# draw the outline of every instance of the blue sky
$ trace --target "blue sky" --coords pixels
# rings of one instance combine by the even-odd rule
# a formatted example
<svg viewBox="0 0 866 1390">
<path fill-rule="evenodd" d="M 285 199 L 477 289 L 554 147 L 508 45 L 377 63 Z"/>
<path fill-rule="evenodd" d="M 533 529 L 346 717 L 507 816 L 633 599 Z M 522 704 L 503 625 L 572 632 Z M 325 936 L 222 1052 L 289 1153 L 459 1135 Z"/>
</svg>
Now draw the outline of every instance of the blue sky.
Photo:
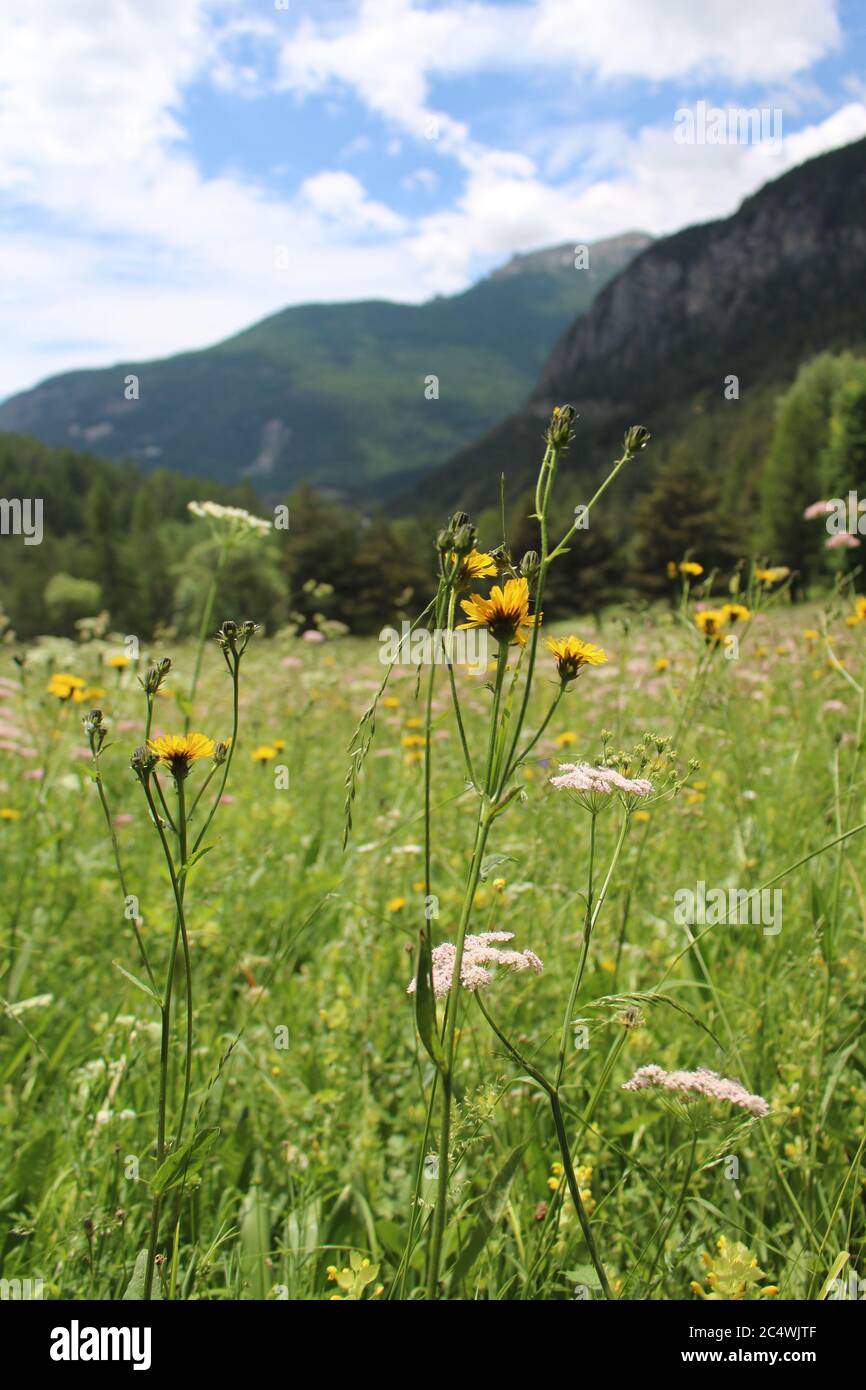
<svg viewBox="0 0 866 1390">
<path fill-rule="evenodd" d="M 54 0 L 6 0 L 0 11 L 0 290 L 5 330 L 0 341 L 0 398 L 59 371 L 168 354 L 213 342 L 290 303 L 375 297 L 414 301 L 459 290 L 516 252 L 564 242 L 581 243 L 636 227 L 658 234 L 730 212 L 759 185 L 810 156 L 866 135 L 866 7 L 851 0 L 387 0 Z M 674 138 L 675 112 L 700 103 L 781 111 L 781 143 L 679 144 Z"/>
</svg>

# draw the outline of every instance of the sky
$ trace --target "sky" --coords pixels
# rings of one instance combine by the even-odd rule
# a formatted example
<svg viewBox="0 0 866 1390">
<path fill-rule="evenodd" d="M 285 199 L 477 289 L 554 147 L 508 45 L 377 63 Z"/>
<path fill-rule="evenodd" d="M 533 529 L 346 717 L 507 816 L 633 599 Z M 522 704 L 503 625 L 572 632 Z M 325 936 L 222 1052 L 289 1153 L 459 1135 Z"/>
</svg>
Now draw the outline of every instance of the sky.
<svg viewBox="0 0 866 1390">
<path fill-rule="evenodd" d="M 660 234 L 733 212 L 746 195 L 803 160 L 866 135 L 866 4 L 855 0 L 389 0 L 1 0 L 0 22 L 0 399 L 58 372 L 162 356 L 211 344 L 292 303 L 371 298 L 416 302 L 462 289 L 515 253 L 573 241 L 577 245 L 634 228 Z M 683 143 L 682 110 L 756 108 L 780 112 L 781 139 Z"/>
</svg>

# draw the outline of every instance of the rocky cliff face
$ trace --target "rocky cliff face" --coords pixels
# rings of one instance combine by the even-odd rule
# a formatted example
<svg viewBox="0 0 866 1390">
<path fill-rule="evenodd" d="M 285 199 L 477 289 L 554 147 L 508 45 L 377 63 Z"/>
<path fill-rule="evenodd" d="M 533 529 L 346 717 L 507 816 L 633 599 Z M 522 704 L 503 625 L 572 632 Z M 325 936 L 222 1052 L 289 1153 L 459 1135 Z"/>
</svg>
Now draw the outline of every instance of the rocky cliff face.
<svg viewBox="0 0 866 1390">
<path fill-rule="evenodd" d="M 426 494 L 446 506 L 480 504 L 507 457 L 509 479 L 525 486 L 537 463 L 540 424 L 555 403 L 571 401 L 583 417 L 577 440 L 589 467 L 614 447 L 625 426 L 638 420 L 652 427 L 661 418 L 669 427 L 681 417 L 723 405 L 725 377 L 736 374 L 741 393 L 790 380 L 801 361 L 823 349 L 860 348 L 866 339 L 866 140 L 794 168 L 750 197 L 731 218 L 693 227 L 648 246 L 598 295 L 590 311 L 567 330 L 550 354 L 537 387 L 523 409 L 431 477 Z"/>
</svg>

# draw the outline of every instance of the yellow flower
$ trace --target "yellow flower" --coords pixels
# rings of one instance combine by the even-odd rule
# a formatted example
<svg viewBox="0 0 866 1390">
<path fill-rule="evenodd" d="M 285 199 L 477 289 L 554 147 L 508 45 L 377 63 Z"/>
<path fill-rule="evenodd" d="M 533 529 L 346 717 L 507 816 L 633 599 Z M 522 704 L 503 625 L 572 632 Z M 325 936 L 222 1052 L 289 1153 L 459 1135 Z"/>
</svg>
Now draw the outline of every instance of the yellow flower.
<svg viewBox="0 0 866 1390">
<path fill-rule="evenodd" d="M 561 639 L 548 639 L 546 645 L 555 657 L 558 673 L 563 682 L 574 679 L 583 666 L 596 666 L 605 663 L 608 659 L 603 650 L 574 636 Z"/>
<path fill-rule="evenodd" d="M 69 700 L 72 696 L 74 691 L 85 688 L 86 682 L 79 677 L 65 673 L 56 673 L 51 676 L 49 683 L 46 688 L 48 693 L 63 701 Z"/>
<path fill-rule="evenodd" d="M 386 911 L 389 913 L 395 913 L 401 911 L 406 904 L 406 899 L 403 897 L 396 897 L 389 900 L 386 904 Z"/>
<path fill-rule="evenodd" d="M 724 617 L 732 624 L 738 621 L 746 621 L 750 619 L 751 615 L 750 611 L 745 605 L 738 603 L 727 603 L 722 606 L 721 611 Z"/>
<path fill-rule="evenodd" d="M 639 823 L 648 823 L 651 818 L 651 812 L 644 810 L 638 810 L 633 813 L 634 820 Z"/>
<path fill-rule="evenodd" d="M 388 696 L 383 699 L 382 702 L 383 707 L 387 709 L 398 709 L 401 703 L 399 698 L 395 696 Z"/>
<path fill-rule="evenodd" d="M 817 640 L 819 636 L 819 632 L 813 628 L 804 630 L 802 635 L 805 640 L 812 641 Z"/>
<path fill-rule="evenodd" d="M 0 808 L 0 820 L 5 820 L 9 821 L 16 820 L 21 818 L 21 812 L 13 808 Z"/>
<path fill-rule="evenodd" d="M 413 717 L 406 720 L 405 727 L 408 730 L 414 730 L 423 727 L 423 720 L 418 717 Z"/>
<path fill-rule="evenodd" d="M 724 622 L 724 613 L 719 610 L 706 609 L 695 614 L 695 622 L 705 638 L 707 642 L 718 641 L 720 629 Z"/>
<path fill-rule="evenodd" d="M 406 748 L 422 748 L 426 746 L 427 740 L 424 735 L 414 734 L 407 734 L 402 737 L 401 742 L 402 746 Z"/>
<path fill-rule="evenodd" d="M 285 740 L 281 739 L 274 739 L 271 746 L 278 751 L 282 751 L 285 747 Z M 230 743 L 230 740 L 226 741 Z"/>
<path fill-rule="evenodd" d="M 194 761 L 212 756 L 214 751 L 214 742 L 202 733 L 193 732 L 185 735 L 162 735 L 148 742 L 149 749 L 158 755 L 160 762 L 169 767 L 172 774 L 176 779 L 182 779 L 187 775 L 190 766 Z"/>
<path fill-rule="evenodd" d="M 855 609 L 856 617 L 861 621 L 866 619 L 866 596 L 858 595 L 855 600 Z"/>
<path fill-rule="evenodd" d="M 569 746 L 575 743 L 577 739 L 576 733 L 572 731 L 565 731 L 558 735 L 555 741 L 558 746 Z"/>
<path fill-rule="evenodd" d="M 87 687 L 83 689 L 76 688 L 72 692 L 72 697 L 73 703 L 93 703 L 106 695 L 106 689 L 99 687 Z"/>
<path fill-rule="evenodd" d="M 463 557 L 455 578 L 455 586 L 459 589 L 467 588 L 472 583 L 481 578 L 496 577 L 497 573 L 496 563 L 492 555 L 474 549 Z M 449 556 L 449 567 L 454 564 L 457 555 L 452 552 Z"/>
<path fill-rule="evenodd" d="M 676 561 L 667 561 L 666 571 L 669 579 L 675 579 L 678 572 L 678 567 Z"/>
<path fill-rule="evenodd" d="M 777 566 L 764 569 L 756 569 L 754 572 L 755 579 L 768 587 L 780 582 L 787 578 L 790 573 L 790 569 L 786 566 Z"/>
<path fill-rule="evenodd" d="M 668 658 L 661 656 L 656 658 L 655 663 L 655 667 L 656 671 L 661 672 L 669 668 L 670 662 Z"/>
<path fill-rule="evenodd" d="M 684 575 L 691 577 L 698 577 L 704 573 L 704 567 L 696 562 L 686 561 L 679 564 L 679 572 Z"/>
<path fill-rule="evenodd" d="M 111 668 L 121 670 L 130 666 L 130 657 L 120 654 L 109 658 L 107 665 Z"/>
<path fill-rule="evenodd" d="M 537 618 L 529 613 L 529 598 L 528 581 L 522 577 L 507 580 L 503 589 L 497 585 L 493 587 L 488 600 L 475 593 L 469 599 L 460 601 L 469 621 L 458 625 L 462 629 L 485 626 L 498 643 L 526 645 L 526 629 L 531 629 Z"/>
<path fill-rule="evenodd" d="M 274 759 L 277 754 L 277 750 L 275 746 L 271 745 L 261 745 L 253 750 L 250 755 L 251 759 L 258 762 L 265 762 Z"/>
</svg>

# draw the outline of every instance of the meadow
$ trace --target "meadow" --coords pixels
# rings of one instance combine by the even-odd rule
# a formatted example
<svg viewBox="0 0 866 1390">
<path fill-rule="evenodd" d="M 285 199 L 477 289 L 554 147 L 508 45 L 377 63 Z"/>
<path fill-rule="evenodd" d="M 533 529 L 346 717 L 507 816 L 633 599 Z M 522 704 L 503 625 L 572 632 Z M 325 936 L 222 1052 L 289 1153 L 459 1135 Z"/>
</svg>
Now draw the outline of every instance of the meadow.
<svg viewBox="0 0 866 1390">
<path fill-rule="evenodd" d="M 490 637 L 488 670 L 382 661 L 378 641 L 243 632 L 244 614 L 214 615 L 191 703 L 197 644 L 147 645 L 129 659 L 120 633 L 6 647 L 0 689 L 2 1279 L 41 1280 L 45 1298 L 630 1300 L 834 1297 L 863 1266 L 866 1096 L 863 1037 L 866 625 L 848 583 L 809 605 L 792 603 L 786 573 L 748 565 L 723 576 L 702 570 L 698 535 L 691 556 L 671 556 L 671 602 L 620 607 L 534 630 L 529 607 L 475 612 Z M 525 582 L 532 606 L 556 537 L 519 562 L 460 517 L 438 539 L 443 572 L 430 616 L 451 629 L 473 593 Z M 566 441 L 554 417 L 536 499 L 542 518 Z M 194 731 L 215 742 L 195 758 L 159 738 Z M 624 464 L 639 468 L 644 439 L 632 438 Z"/>
</svg>

